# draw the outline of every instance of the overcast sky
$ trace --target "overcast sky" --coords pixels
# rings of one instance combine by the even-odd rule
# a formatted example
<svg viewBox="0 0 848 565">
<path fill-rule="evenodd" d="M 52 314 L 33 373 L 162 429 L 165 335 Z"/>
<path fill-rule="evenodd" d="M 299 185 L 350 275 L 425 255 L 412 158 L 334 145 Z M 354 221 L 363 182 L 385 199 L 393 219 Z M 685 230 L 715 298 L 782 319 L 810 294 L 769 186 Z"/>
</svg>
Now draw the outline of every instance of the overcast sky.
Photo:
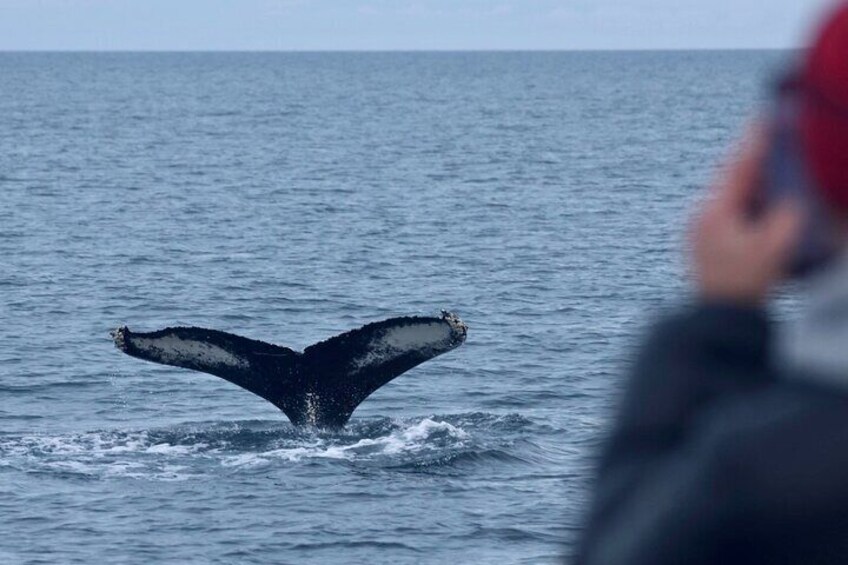
<svg viewBox="0 0 848 565">
<path fill-rule="evenodd" d="M 809 26 L 831 0 L 0 0 L 0 50 L 335 50 L 578 49 L 783 48 L 799 46 L 804 40 Z"/>
</svg>

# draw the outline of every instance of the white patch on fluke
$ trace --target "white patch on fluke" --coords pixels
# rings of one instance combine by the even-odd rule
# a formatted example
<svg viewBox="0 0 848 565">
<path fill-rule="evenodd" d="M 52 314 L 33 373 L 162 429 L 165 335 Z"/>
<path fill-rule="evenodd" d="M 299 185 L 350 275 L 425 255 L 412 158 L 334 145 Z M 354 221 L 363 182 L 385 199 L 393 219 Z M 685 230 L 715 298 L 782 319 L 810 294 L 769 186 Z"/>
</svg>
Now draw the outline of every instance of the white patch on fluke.
<svg viewBox="0 0 848 565">
<path fill-rule="evenodd" d="M 353 368 L 360 369 L 389 361 L 411 351 L 417 351 L 448 348 L 452 338 L 451 326 L 440 321 L 405 325 L 388 329 L 371 341 L 368 345 L 364 354 L 354 359 L 351 363 Z"/>
<path fill-rule="evenodd" d="M 207 342 L 192 340 L 185 340 L 173 335 L 156 338 L 144 338 L 130 335 L 132 346 L 163 363 L 175 365 L 196 364 L 211 366 L 224 366 L 242 369 L 249 368 L 249 362 L 218 346 Z"/>
</svg>

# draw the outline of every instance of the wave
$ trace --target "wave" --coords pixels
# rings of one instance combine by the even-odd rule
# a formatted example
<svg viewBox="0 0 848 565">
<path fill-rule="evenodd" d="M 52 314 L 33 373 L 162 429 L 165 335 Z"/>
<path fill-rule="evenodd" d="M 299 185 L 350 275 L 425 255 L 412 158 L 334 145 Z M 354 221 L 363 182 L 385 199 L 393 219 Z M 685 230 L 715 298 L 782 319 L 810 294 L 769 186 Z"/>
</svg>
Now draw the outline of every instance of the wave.
<svg viewBox="0 0 848 565">
<path fill-rule="evenodd" d="M 254 469 L 303 464 L 342 464 L 383 468 L 407 472 L 438 472 L 483 464 L 518 465 L 531 463 L 533 459 L 519 453 L 525 449 L 520 440 L 535 423 L 517 414 L 468 413 L 456 415 L 403 419 L 382 418 L 355 420 L 339 431 L 298 428 L 278 421 L 207 422 L 146 430 L 107 430 L 61 434 L 39 433 L 28 434 L 0 433 L 0 472 L 44 473 L 76 478 L 106 479 L 119 477 L 154 480 L 185 480 L 230 471 L 249 472 Z"/>
</svg>

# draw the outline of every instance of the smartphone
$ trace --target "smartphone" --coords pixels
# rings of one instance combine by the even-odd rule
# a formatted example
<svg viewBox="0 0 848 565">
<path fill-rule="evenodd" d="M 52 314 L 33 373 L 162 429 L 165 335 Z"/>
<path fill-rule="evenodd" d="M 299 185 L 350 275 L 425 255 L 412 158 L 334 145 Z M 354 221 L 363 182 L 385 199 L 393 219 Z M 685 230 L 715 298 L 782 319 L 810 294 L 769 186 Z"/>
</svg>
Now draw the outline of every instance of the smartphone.
<svg viewBox="0 0 848 565">
<path fill-rule="evenodd" d="M 834 224 L 829 215 L 820 191 L 815 184 L 804 156 L 799 125 L 800 98 L 784 86 L 772 106 L 770 121 L 768 125 L 770 139 L 758 208 L 761 210 L 790 198 L 803 212 L 802 233 L 792 254 L 788 267 L 790 276 L 802 277 L 814 272 L 826 265 L 836 256 L 838 249 Z"/>
</svg>

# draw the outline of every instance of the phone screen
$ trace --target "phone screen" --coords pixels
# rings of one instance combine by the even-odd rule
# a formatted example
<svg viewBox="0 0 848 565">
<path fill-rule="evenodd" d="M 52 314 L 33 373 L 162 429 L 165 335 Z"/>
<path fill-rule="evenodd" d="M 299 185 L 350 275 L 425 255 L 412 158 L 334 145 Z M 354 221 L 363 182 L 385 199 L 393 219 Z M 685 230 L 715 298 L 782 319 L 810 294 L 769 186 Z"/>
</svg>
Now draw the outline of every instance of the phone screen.
<svg viewBox="0 0 848 565">
<path fill-rule="evenodd" d="M 834 226 L 827 213 L 825 205 L 809 173 L 804 156 L 798 124 L 799 107 L 800 103 L 796 96 L 780 96 L 773 108 L 770 126 L 770 142 L 765 168 L 760 208 L 766 208 L 789 197 L 803 210 L 802 233 L 789 264 L 789 273 L 794 276 L 804 276 L 827 264 L 836 254 Z"/>
</svg>

